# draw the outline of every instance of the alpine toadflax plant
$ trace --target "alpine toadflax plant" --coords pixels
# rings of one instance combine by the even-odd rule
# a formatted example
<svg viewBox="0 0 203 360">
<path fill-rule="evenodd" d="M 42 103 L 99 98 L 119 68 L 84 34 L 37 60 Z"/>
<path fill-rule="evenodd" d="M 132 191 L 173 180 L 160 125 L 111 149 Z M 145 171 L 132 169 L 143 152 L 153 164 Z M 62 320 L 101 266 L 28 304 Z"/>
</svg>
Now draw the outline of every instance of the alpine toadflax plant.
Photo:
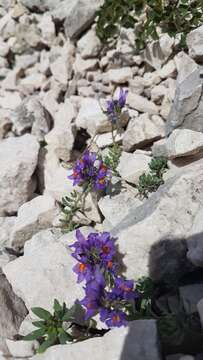
<svg viewBox="0 0 203 360">
<path fill-rule="evenodd" d="M 107 167 L 102 160 L 97 160 L 97 154 L 93 152 L 89 152 L 88 150 L 84 152 L 81 158 L 77 160 L 75 165 L 73 169 L 73 173 L 67 178 L 73 180 L 73 186 L 78 185 L 91 188 L 89 190 L 102 190 L 106 189 L 110 179 L 110 171 Z"/>
<path fill-rule="evenodd" d="M 72 255 L 77 261 L 77 263 L 72 270 L 78 275 L 77 282 L 85 281 L 85 297 L 79 302 L 86 308 L 86 313 L 85 320 L 99 313 L 101 322 L 102 320 L 109 328 L 114 327 L 119 327 L 127 324 L 128 316 L 132 314 L 135 305 L 135 301 L 139 299 L 139 294 L 135 287 L 134 280 L 127 280 L 123 277 L 119 275 L 119 267 L 116 259 L 117 251 L 116 252 L 115 238 L 111 237 L 110 232 L 94 233 L 90 233 L 86 238 L 78 229 L 76 232 L 76 242 L 69 247 L 74 250 Z"/>
<path fill-rule="evenodd" d="M 119 94 L 118 99 L 112 99 L 107 101 L 107 108 L 106 112 L 111 122 L 115 124 L 119 118 L 122 112 L 122 109 L 125 107 L 128 91 L 121 88 Z"/>
</svg>

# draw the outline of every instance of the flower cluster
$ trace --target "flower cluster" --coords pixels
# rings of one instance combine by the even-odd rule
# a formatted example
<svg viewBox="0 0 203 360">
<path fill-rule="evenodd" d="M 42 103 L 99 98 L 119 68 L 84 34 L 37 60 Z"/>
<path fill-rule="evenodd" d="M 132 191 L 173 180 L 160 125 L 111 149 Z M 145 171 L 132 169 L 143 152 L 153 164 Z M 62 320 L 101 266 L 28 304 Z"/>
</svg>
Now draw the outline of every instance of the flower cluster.
<svg viewBox="0 0 203 360">
<path fill-rule="evenodd" d="M 126 103 L 126 100 L 128 91 L 126 90 L 124 91 L 121 87 L 118 99 L 113 100 L 115 99 L 109 100 L 107 102 L 107 108 L 106 112 L 112 122 L 112 123 L 116 123 L 116 122 L 122 111 L 122 110 Z"/>
<path fill-rule="evenodd" d="M 97 154 L 93 152 L 85 151 L 81 158 L 77 160 L 75 165 L 73 169 L 73 173 L 68 177 L 69 179 L 73 180 L 73 185 L 80 185 L 89 186 L 94 189 L 97 190 L 103 190 L 106 188 L 109 181 L 110 176 L 110 172 L 106 165 L 104 164 L 102 160 L 97 160 Z"/>
<path fill-rule="evenodd" d="M 106 232 L 98 233 L 91 233 L 86 237 L 77 229 L 76 234 L 77 241 L 69 247 L 74 249 L 72 256 L 77 260 L 77 264 L 74 266 L 73 270 L 78 276 L 77 282 L 85 281 L 85 298 L 79 302 L 86 308 L 86 320 L 98 313 L 100 314 L 100 320 L 106 323 L 109 328 L 114 327 L 118 327 L 126 325 L 130 307 L 132 309 L 137 299 L 139 298 L 139 293 L 134 287 L 134 280 L 126 280 L 125 278 L 118 275 L 118 264 L 116 260 L 116 253 L 115 239 L 111 237 L 110 233 Z"/>
</svg>

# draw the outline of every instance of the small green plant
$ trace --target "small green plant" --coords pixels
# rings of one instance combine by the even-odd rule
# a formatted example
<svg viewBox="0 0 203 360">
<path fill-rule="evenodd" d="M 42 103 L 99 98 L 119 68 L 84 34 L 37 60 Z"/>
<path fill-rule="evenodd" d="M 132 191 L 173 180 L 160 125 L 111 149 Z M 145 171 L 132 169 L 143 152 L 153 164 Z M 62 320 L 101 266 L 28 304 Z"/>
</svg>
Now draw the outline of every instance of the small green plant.
<svg viewBox="0 0 203 360">
<path fill-rule="evenodd" d="M 167 168 L 167 161 L 168 160 L 163 157 L 158 157 L 152 159 L 149 165 L 150 172 L 148 174 L 144 173 L 139 177 L 139 181 L 137 187 L 139 193 L 141 197 L 143 197 L 147 198 L 149 194 L 150 193 L 156 191 L 159 187 L 160 185 L 164 184 L 163 175 Z"/>
<path fill-rule="evenodd" d="M 29 334 L 24 337 L 23 340 L 37 340 L 41 343 L 37 351 L 38 353 L 42 353 L 49 347 L 53 345 L 60 344 L 64 344 L 68 342 L 72 342 L 73 338 L 71 334 L 64 328 L 64 322 L 67 322 L 71 324 L 74 320 L 75 316 L 76 306 L 75 305 L 69 310 L 64 302 L 62 306 L 55 298 L 53 307 L 54 311 L 53 315 L 48 311 L 40 307 L 32 308 L 32 312 L 41 320 L 37 321 L 33 321 L 33 325 L 39 329 L 33 331 Z"/>
<path fill-rule="evenodd" d="M 104 159 L 104 163 L 111 171 L 113 175 L 117 176 L 118 174 L 117 169 L 119 162 L 122 151 L 121 147 L 117 144 L 114 144 L 111 148 L 110 147 L 107 155 L 106 155 Z"/>
<path fill-rule="evenodd" d="M 98 12 L 97 28 L 96 29 L 98 37 L 105 43 L 119 36 L 120 30 L 121 27 L 128 28 L 134 28 L 139 19 L 140 15 L 144 15 L 142 22 L 136 27 L 137 43 L 138 48 L 140 49 L 144 48 L 147 42 L 152 39 L 158 39 L 157 27 L 161 28 L 162 32 L 167 33 L 171 36 L 181 35 L 180 47 L 185 48 L 186 44 L 185 40 L 188 33 L 203 23 L 203 0 L 106 0 Z"/>
<path fill-rule="evenodd" d="M 60 220 L 62 229 L 65 233 L 68 232 L 75 230 L 80 225 L 74 221 L 74 216 L 76 215 L 77 211 L 83 211 L 85 198 L 87 194 L 86 192 L 82 192 L 80 193 L 75 190 L 71 192 L 69 196 L 62 197 L 62 201 L 60 205 L 62 214 L 63 216 Z"/>
</svg>

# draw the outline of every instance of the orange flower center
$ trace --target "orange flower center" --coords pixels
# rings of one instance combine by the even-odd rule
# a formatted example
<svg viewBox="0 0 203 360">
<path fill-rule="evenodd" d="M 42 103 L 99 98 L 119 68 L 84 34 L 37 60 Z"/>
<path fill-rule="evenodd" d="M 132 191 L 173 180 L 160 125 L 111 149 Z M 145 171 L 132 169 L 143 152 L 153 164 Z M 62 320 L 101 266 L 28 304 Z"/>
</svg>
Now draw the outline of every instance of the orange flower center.
<svg viewBox="0 0 203 360">
<path fill-rule="evenodd" d="M 120 287 L 123 291 L 128 292 L 132 291 L 131 290 L 131 288 L 130 288 L 125 285 L 121 285 Z"/>
<path fill-rule="evenodd" d="M 110 250 L 108 246 L 103 246 L 102 249 L 104 253 L 105 254 L 109 254 Z"/>
<path fill-rule="evenodd" d="M 117 314 L 112 317 L 112 321 L 114 324 L 120 321 L 120 316 Z"/>
<path fill-rule="evenodd" d="M 84 264 L 80 264 L 79 266 L 79 270 L 82 272 L 84 272 L 85 271 L 87 266 Z"/>
</svg>

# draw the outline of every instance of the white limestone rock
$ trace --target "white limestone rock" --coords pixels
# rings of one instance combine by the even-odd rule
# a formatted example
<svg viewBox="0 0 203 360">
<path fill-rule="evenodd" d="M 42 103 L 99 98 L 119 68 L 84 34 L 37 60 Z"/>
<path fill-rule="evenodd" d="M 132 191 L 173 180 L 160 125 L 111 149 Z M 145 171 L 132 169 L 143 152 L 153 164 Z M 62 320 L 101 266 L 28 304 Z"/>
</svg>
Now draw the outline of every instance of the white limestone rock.
<svg viewBox="0 0 203 360">
<path fill-rule="evenodd" d="M 123 327 L 112 330 L 102 337 L 91 339 L 71 345 L 65 345 L 54 346 L 48 349 L 45 354 L 33 356 L 33 360 L 59 360 L 68 358 L 76 360 L 81 360 L 81 353 L 87 360 L 103 360 L 104 358 L 114 360 L 138 359 L 147 360 L 161 360 L 161 355 L 159 347 L 157 329 L 155 320 L 137 320 L 130 323 L 128 327 Z"/>
<path fill-rule="evenodd" d="M 102 109 L 99 103 L 96 99 L 88 98 L 86 98 L 81 100 L 81 106 L 78 115 L 76 119 L 76 125 L 78 128 L 82 128 L 87 129 L 88 133 L 92 135 L 99 133 L 107 132 L 111 131 L 111 124 L 107 117 L 102 110 Z"/>
<path fill-rule="evenodd" d="M 45 140 L 49 147 L 57 155 L 58 159 L 66 161 L 70 160 L 71 155 L 71 151 L 75 140 L 76 130 L 73 122 L 76 116 L 76 112 L 75 108 L 68 98 L 63 104 L 59 104 L 59 110 L 55 115 L 54 124 L 54 128 L 45 136 Z"/>
<path fill-rule="evenodd" d="M 131 210 L 129 214 L 123 218 L 118 225 L 111 230 L 111 233 L 118 238 L 117 243 L 121 254 L 125 254 L 123 260 L 125 266 L 126 264 L 126 276 L 130 278 L 137 278 L 144 275 L 149 275 L 156 281 L 170 279 L 174 276 L 174 280 L 179 276 L 183 275 L 189 265 L 186 257 L 187 249 L 186 244 L 180 239 L 186 239 L 191 232 L 195 217 L 198 212 L 202 207 L 203 198 L 202 194 L 203 186 L 203 161 L 201 159 L 189 165 L 185 166 L 176 170 L 175 174 L 171 177 L 142 205 Z"/>
<path fill-rule="evenodd" d="M 9 246 L 10 237 L 13 227 L 15 223 L 16 217 L 12 216 L 8 217 L 0 217 L 0 226 L 1 230 L 0 237 L 0 252 L 5 246 Z"/>
<path fill-rule="evenodd" d="M 22 248 L 27 240 L 31 240 L 32 236 L 41 230 L 46 229 L 53 226 L 53 222 L 59 211 L 55 201 L 51 196 L 45 195 L 35 197 L 33 200 L 32 200 L 24 204 L 19 208 L 17 217 L 11 233 L 11 243 L 12 247 L 17 248 Z"/>
<path fill-rule="evenodd" d="M 55 232 L 51 230 L 45 230 L 37 234 L 29 241 L 25 245 L 23 256 L 11 262 L 4 267 L 3 270 L 15 293 L 21 297 L 25 303 L 28 310 L 35 306 L 39 306 L 51 311 L 52 309 L 54 299 L 57 298 L 61 304 L 64 300 L 68 306 L 72 306 L 76 299 L 81 299 L 83 295 L 83 287 L 76 283 L 77 278 L 72 269 L 75 264 L 75 261 L 72 257 L 68 248 L 69 244 L 74 242 L 73 234 L 71 234 L 73 240 L 66 245 L 58 239 L 61 237 L 60 232 Z"/>
<path fill-rule="evenodd" d="M 77 47 L 83 59 L 89 59 L 87 58 L 97 57 L 99 54 L 101 47 L 102 46 L 100 41 L 96 34 L 95 29 L 91 28 L 93 29 L 90 30 L 83 36 L 81 38 L 77 43 Z"/>
<path fill-rule="evenodd" d="M 142 96 L 129 92 L 127 98 L 127 103 L 128 103 L 130 107 L 143 113 L 147 113 L 150 115 L 158 114 L 159 112 L 159 107 L 156 105 L 151 101 Z"/>
<path fill-rule="evenodd" d="M 166 150 L 168 158 L 171 159 L 179 157 L 192 155 L 196 154 L 202 150 L 203 150 L 203 134 L 200 132 L 195 131 L 187 129 L 175 129 L 166 141 Z"/>
<path fill-rule="evenodd" d="M 26 132 L 31 132 L 39 141 L 43 141 L 45 134 L 47 134 L 51 128 L 53 124 L 53 120 L 51 115 L 45 107 L 44 108 L 38 98 L 33 96 L 34 97 L 29 97 L 22 101 L 22 103 L 14 110 L 12 114 L 11 119 L 13 123 L 13 128 L 14 132 L 18 135 L 22 135 Z"/>
<path fill-rule="evenodd" d="M 203 59 L 203 25 L 188 33 L 186 40 L 189 51 L 189 56 L 195 60 L 202 63 Z"/>
<path fill-rule="evenodd" d="M 135 151 L 133 154 L 125 152 L 122 152 L 117 170 L 122 178 L 127 181 L 134 184 L 138 184 L 139 178 L 143 173 L 149 170 L 149 166 L 148 165 L 151 160 L 150 156 Z"/>
<path fill-rule="evenodd" d="M 80 54 L 76 54 L 76 58 L 74 63 L 73 66 L 75 73 L 81 76 L 83 76 L 89 71 L 93 71 L 97 69 L 98 65 L 98 60 L 96 59 L 88 59 L 84 60 L 81 56 Z"/>
<path fill-rule="evenodd" d="M 52 48 L 51 54 L 50 67 L 51 72 L 55 80 L 59 82 L 61 84 L 67 86 L 68 80 L 70 80 L 72 75 L 74 58 L 75 49 L 73 45 L 71 43 L 67 42 L 63 47 Z M 53 61 L 52 59 L 53 56 Z"/>
<path fill-rule="evenodd" d="M 132 69 L 129 67 L 125 67 L 121 68 L 115 69 L 110 69 L 107 74 L 108 77 L 111 82 L 117 84 L 122 84 L 130 81 L 133 77 Z"/>
<path fill-rule="evenodd" d="M 141 148 L 149 144 L 153 143 L 153 141 L 157 140 L 164 136 L 165 132 L 165 128 L 164 123 L 161 117 L 155 115 L 150 117 L 148 114 L 143 114 L 139 116 L 131 119 L 125 132 L 123 138 L 123 147 L 125 151 L 131 151 L 137 148 Z"/>
<path fill-rule="evenodd" d="M 2 215 L 15 213 L 22 204 L 30 199 L 34 191 L 32 176 L 36 168 L 38 159 L 39 144 L 33 135 L 27 134 L 17 138 L 10 138 L 3 140 L 0 144 L 0 166 L 1 170 L 0 175 L 1 190 L 0 197 L 0 214 Z"/>
<path fill-rule="evenodd" d="M 158 72 L 159 76 L 163 79 L 170 77 L 175 77 L 176 71 L 176 65 L 174 61 L 175 60 L 171 60 L 163 66 Z"/>
<path fill-rule="evenodd" d="M 105 222 L 108 222 L 108 231 L 112 229 L 114 226 L 118 225 L 123 218 L 123 217 L 128 215 L 130 213 L 131 209 L 135 207 L 136 203 L 138 207 L 139 206 L 143 203 L 136 197 L 137 193 L 133 188 L 128 187 L 128 188 L 113 196 L 109 195 L 107 195 L 99 200 L 99 204 L 98 204 L 101 212 L 105 218 Z"/>
</svg>

